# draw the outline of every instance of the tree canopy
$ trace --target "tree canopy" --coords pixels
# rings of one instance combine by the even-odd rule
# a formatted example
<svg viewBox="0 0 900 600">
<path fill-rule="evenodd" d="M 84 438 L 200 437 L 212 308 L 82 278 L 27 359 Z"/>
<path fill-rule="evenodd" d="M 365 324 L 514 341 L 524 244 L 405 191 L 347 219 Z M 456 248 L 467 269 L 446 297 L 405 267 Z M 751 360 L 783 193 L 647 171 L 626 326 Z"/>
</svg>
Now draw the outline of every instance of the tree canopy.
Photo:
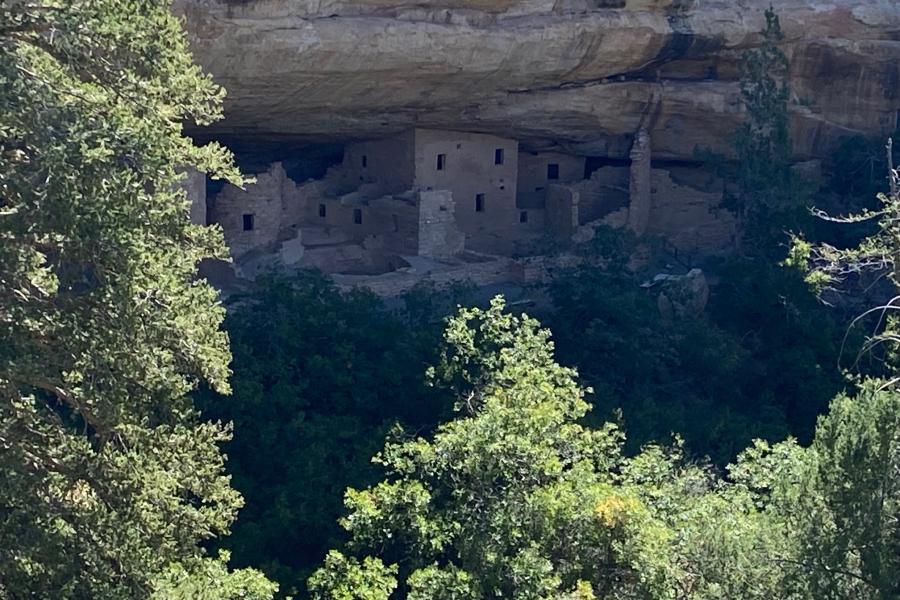
<svg viewBox="0 0 900 600">
<path fill-rule="evenodd" d="M 222 541 L 237 565 L 257 565 L 281 583 L 282 592 L 295 594 L 305 589 L 305 581 L 328 548 L 344 540 L 338 524 L 344 488 L 375 483 L 378 473 L 370 460 L 391 427 L 398 422 L 413 430 L 427 430 L 436 425 L 452 404 L 449 395 L 424 385 L 424 369 L 436 353 L 443 307 L 430 305 L 436 295 L 423 288 L 407 298 L 405 315 L 392 314 L 375 295 L 359 290 L 341 293 L 325 275 L 309 272 L 290 277 L 263 277 L 251 293 L 230 299 L 233 307 L 225 322 L 234 355 L 233 395 L 227 397 L 206 389 L 195 396 L 206 417 L 234 422 L 234 438 L 226 447 L 234 485 L 247 499 L 231 536 Z"/>
<path fill-rule="evenodd" d="M 831 415 L 821 418 L 812 447 L 804 448 L 790 440 L 772 446 L 760 441 L 743 453 L 724 478 L 706 465 L 686 459 L 677 439 L 670 445 L 648 445 L 631 458 L 622 452 L 623 435 L 613 423 L 592 429 L 578 423 L 588 410 L 573 370 L 557 365 L 548 333 L 532 319 L 507 314 L 499 297 L 488 310 L 462 309 L 447 325 L 441 361 L 431 372 L 432 381 L 456 390 L 457 418 L 440 426 L 431 438 L 395 432 L 375 461 L 385 469 L 385 479 L 368 489 L 346 491 L 347 516 L 341 521 L 351 537 L 344 550 L 333 550 L 309 582 L 313 598 L 334 600 L 403 598 L 428 599 L 508 597 L 521 599 L 662 598 L 890 598 L 900 584 L 896 561 L 900 470 L 900 395 L 873 382 L 865 384 L 855 398 L 840 396 L 834 401 Z"/>
<path fill-rule="evenodd" d="M 198 543 L 226 533 L 242 501 L 230 487 L 219 445 L 231 435 L 227 426 L 201 421 L 187 394 L 201 379 L 227 392 L 230 356 L 215 291 L 195 275 L 200 259 L 226 256 L 220 230 L 190 225 L 180 169 L 191 167 L 241 183 L 228 153 L 216 145 L 196 147 L 182 133 L 183 122 L 206 123 L 219 117 L 223 92 L 193 64 L 181 26 L 165 0 L 94 0 L 21 2 L 5 0 L 0 4 L 0 471 L 0 598 L 95 598 L 200 597 L 189 590 L 203 588 L 207 597 L 269 597 L 274 587 L 252 570 L 230 576 L 220 560 L 208 556 Z"/>
</svg>

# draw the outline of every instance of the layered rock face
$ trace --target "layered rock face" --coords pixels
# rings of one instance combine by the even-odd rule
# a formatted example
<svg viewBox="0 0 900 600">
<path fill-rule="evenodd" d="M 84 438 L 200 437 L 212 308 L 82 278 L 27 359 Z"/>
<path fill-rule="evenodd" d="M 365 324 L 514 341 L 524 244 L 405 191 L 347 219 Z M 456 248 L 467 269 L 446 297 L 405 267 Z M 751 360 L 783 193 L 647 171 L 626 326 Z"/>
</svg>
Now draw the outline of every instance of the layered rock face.
<svg viewBox="0 0 900 600">
<path fill-rule="evenodd" d="M 490 133 L 518 139 L 524 149 L 558 148 L 575 154 L 627 158 L 637 130 L 645 128 L 653 141 L 653 159 L 691 160 L 697 145 L 727 152 L 727 137 L 742 117 L 737 84 L 737 66 L 741 53 L 759 42 L 768 0 L 433 0 L 414 2 L 390 0 L 177 0 L 175 9 L 185 16 L 196 58 L 228 91 L 226 118 L 210 133 L 313 142 L 336 142 L 388 136 L 412 126 Z M 775 0 L 785 37 L 783 48 L 791 60 L 792 110 L 797 159 L 825 156 L 839 137 L 856 133 L 882 134 L 895 130 L 900 109 L 900 4 L 895 0 Z"/>
</svg>

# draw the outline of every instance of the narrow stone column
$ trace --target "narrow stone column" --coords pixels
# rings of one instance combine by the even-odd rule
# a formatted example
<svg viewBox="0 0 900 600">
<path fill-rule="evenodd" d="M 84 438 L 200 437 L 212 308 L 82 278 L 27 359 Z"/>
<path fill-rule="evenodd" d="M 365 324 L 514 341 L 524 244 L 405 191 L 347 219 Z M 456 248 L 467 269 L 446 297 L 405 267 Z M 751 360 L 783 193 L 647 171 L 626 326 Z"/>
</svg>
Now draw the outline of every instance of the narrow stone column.
<svg viewBox="0 0 900 600">
<path fill-rule="evenodd" d="M 638 235 L 644 235 L 648 225 L 651 207 L 651 139 L 646 129 L 640 129 L 635 138 L 630 154 L 631 166 L 630 165 L 628 227 Z"/>
</svg>

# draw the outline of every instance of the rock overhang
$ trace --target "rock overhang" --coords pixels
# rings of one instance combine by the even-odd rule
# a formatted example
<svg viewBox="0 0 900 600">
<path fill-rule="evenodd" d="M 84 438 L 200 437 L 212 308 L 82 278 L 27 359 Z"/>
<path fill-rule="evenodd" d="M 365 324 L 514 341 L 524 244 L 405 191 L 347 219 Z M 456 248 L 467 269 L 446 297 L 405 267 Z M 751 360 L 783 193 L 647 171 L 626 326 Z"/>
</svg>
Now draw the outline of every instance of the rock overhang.
<svg viewBox="0 0 900 600">
<path fill-rule="evenodd" d="M 743 51 L 758 43 L 767 1 L 628 2 L 625 9 L 596 8 L 597 2 L 526 0 L 445 0 L 418 5 L 381 0 L 329 1 L 254 0 L 249 2 L 180 0 L 175 8 L 184 14 L 196 58 L 228 91 L 225 119 L 203 134 L 313 143 L 338 143 L 389 136 L 413 126 L 488 133 L 519 139 L 524 149 L 556 148 L 580 154 L 625 157 L 636 129 L 648 126 L 658 158 L 690 160 L 698 146 L 726 152 L 728 135 L 742 119 L 736 66 Z M 777 7 L 785 34 L 784 50 L 792 60 L 792 117 L 797 158 L 821 157 L 841 136 L 892 132 L 900 109 L 900 7 L 886 0 L 783 0 Z"/>
</svg>

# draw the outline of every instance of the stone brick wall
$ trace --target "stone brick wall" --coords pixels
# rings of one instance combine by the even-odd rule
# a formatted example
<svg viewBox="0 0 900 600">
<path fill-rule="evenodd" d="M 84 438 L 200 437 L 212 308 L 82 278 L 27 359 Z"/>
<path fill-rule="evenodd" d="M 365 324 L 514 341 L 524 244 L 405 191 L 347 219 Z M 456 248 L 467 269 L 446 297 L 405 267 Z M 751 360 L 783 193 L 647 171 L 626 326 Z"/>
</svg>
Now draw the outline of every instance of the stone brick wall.
<svg viewBox="0 0 900 600">
<path fill-rule="evenodd" d="M 677 184 L 667 170 L 653 169 L 652 174 L 652 203 L 646 233 L 663 237 L 677 249 L 687 255 L 694 257 L 726 254 L 734 250 L 737 232 L 737 221 L 733 213 L 721 206 L 722 191 L 703 191 Z"/>
<path fill-rule="evenodd" d="M 414 187 L 415 166 L 414 162 L 415 148 L 415 133 L 411 130 L 404 133 L 387 139 L 350 144 L 345 149 L 342 171 L 345 185 L 353 189 L 365 184 L 371 184 L 368 194 L 372 198 L 401 193 Z"/>
<path fill-rule="evenodd" d="M 419 232 L 419 218 L 415 195 L 411 195 L 400 197 L 388 196 L 369 201 L 366 206 L 360 207 L 363 222 L 361 230 L 366 236 L 377 238 L 384 252 L 400 255 L 415 255 L 417 251 Z"/>
<path fill-rule="evenodd" d="M 295 185 L 288 177 L 280 163 L 274 163 L 268 171 L 258 175 L 256 183 L 247 186 L 243 189 L 227 184 L 223 188 L 215 197 L 209 217 L 211 222 L 218 223 L 223 229 L 226 242 L 233 257 L 237 258 L 251 250 L 276 244 L 281 237 L 280 233 L 284 224 L 283 201 L 285 187 Z M 252 229 L 244 230 L 244 215 L 250 215 L 252 219 Z"/>
<path fill-rule="evenodd" d="M 441 191 L 423 191 L 418 193 L 418 238 L 417 251 L 418 255 L 433 258 L 447 258 L 460 254 L 465 246 L 465 236 L 458 228 L 455 215 L 455 204 L 451 192 L 443 190 Z"/>
<path fill-rule="evenodd" d="M 546 225 L 549 232 L 555 237 L 562 239 L 569 239 L 580 224 L 579 213 L 580 193 L 570 186 L 560 185 L 551 185 L 547 190 L 546 211 Z"/>
<path fill-rule="evenodd" d="M 450 190 L 453 194 L 457 224 L 467 237 L 467 247 L 486 252 L 510 252 L 519 231 L 519 212 L 516 207 L 516 183 L 518 167 L 518 141 L 489 135 L 422 129 L 415 129 L 415 187 L 421 191 L 438 190 Z M 446 161 L 443 170 L 437 170 L 437 155 L 445 155 Z M 482 212 L 476 210 L 476 197 L 479 193 L 484 195 Z M 495 165 L 495 152 L 500 148 L 503 152 L 503 164 Z"/>
<path fill-rule="evenodd" d="M 585 169 L 585 158 L 561 153 L 543 152 L 520 152 L 519 157 L 517 184 L 517 206 L 524 209 L 535 208 L 544 208 L 547 197 L 547 193 L 550 185 L 575 182 L 584 179 Z M 558 179 L 552 180 L 548 178 L 548 166 L 552 164 L 558 165 Z"/>
<path fill-rule="evenodd" d="M 485 286 L 497 283 L 517 281 L 519 275 L 515 260 L 506 258 L 483 262 L 462 264 L 428 273 L 396 272 L 370 277 L 340 275 L 334 276 L 336 282 L 342 289 L 350 289 L 354 287 L 363 287 L 382 297 L 393 297 L 405 293 L 421 282 L 430 282 L 440 289 L 458 283 L 470 283 L 477 286 Z"/>
<path fill-rule="evenodd" d="M 629 206 L 629 171 L 626 167 L 605 166 L 593 172 L 590 179 L 574 184 L 574 188 L 580 192 L 579 223 L 583 224 L 600 219 L 617 209 Z"/>
<path fill-rule="evenodd" d="M 630 155 L 631 162 L 629 184 L 629 191 L 630 203 L 628 225 L 637 235 L 642 235 L 646 232 L 651 210 L 651 148 L 650 137 L 646 130 L 642 129 L 636 135 Z"/>
</svg>

